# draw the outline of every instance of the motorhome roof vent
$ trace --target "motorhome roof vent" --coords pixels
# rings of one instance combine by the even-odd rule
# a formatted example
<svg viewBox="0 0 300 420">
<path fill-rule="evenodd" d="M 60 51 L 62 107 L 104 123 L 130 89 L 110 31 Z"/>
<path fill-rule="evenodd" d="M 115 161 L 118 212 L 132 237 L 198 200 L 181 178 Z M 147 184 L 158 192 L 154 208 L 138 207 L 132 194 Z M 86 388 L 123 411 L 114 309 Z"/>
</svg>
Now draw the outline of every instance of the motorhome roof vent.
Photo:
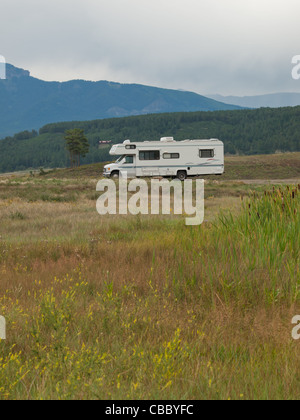
<svg viewBox="0 0 300 420">
<path fill-rule="evenodd" d="M 131 141 L 128 139 L 124 141 L 123 144 L 126 144 L 124 145 L 129 144 L 130 144 Z"/>
<path fill-rule="evenodd" d="M 174 142 L 174 137 L 163 137 L 159 140 L 162 142 Z"/>
</svg>

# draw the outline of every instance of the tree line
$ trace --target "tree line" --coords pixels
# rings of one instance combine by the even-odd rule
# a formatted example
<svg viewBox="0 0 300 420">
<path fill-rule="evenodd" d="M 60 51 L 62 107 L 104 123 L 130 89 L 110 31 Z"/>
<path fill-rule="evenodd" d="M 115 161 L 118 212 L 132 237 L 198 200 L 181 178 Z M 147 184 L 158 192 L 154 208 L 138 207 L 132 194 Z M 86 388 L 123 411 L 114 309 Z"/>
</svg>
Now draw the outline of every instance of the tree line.
<svg viewBox="0 0 300 420">
<path fill-rule="evenodd" d="M 251 110 L 244 110 L 226 111 L 155 114 L 141 116 L 79 122 L 54 123 L 44 126 L 37 132 L 24 132 L 0 141 L 0 172 L 7 172 L 26 169 L 43 167 L 47 168 L 62 167 L 78 164 L 81 156 L 81 163 L 86 164 L 110 160 L 109 152 L 110 146 L 99 146 L 99 141 L 110 140 L 114 143 L 118 143 L 128 139 L 132 141 L 157 140 L 164 136 L 172 136 L 177 140 L 207 138 L 218 138 L 225 142 L 225 153 L 252 155 L 291 151 L 300 151 L 300 107 L 289 107 L 276 109 L 266 108 Z M 73 150 L 73 157 L 66 146 L 66 131 L 82 129 L 89 144 L 89 149 L 79 155 L 77 150 Z"/>
</svg>

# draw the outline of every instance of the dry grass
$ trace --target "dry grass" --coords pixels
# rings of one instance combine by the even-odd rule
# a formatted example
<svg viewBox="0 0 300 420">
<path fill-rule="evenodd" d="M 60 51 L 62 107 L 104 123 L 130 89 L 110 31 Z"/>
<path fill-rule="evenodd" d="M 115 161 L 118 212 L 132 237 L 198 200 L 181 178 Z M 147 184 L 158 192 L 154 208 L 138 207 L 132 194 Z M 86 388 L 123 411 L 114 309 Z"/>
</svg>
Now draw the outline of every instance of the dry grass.
<svg viewBox="0 0 300 420">
<path fill-rule="evenodd" d="M 300 395 L 300 361 L 299 344 L 291 339 L 291 319 L 300 309 L 299 236 L 299 193 L 282 188 L 284 207 L 281 194 L 277 188 L 264 196 L 264 187 L 232 183 L 225 185 L 210 181 L 206 189 L 206 222 L 200 227 L 187 228 L 180 217 L 142 217 L 124 216 L 100 217 L 95 210 L 95 181 L 81 180 L 30 179 L 26 178 L 4 180 L 0 189 L 0 314 L 7 318 L 7 340 L 0 342 L 0 399 L 229 399 L 298 399 Z M 256 196 L 247 201 L 253 189 Z M 44 199 L 37 199 L 43 193 Z"/>
<path fill-rule="evenodd" d="M 296 179 L 300 179 L 300 152 L 280 153 L 272 155 L 238 156 L 225 156 L 225 173 L 221 179 L 232 180 L 271 180 Z M 44 178 L 54 178 L 58 180 L 70 179 L 75 180 L 80 180 L 84 178 L 92 178 L 99 179 L 103 171 L 103 167 L 106 163 L 96 163 L 98 164 L 86 165 L 79 168 L 69 169 L 63 169 L 45 170 Z M 220 177 L 207 176 L 208 179 L 220 179 Z M 20 176 L 25 176 L 27 173 L 19 172 Z M 36 178 L 38 175 L 38 171 L 34 171 Z M 0 174 L 0 179 L 7 175 Z M 14 177 L 15 173 L 10 175 Z"/>
<path fill-rule="evenodd" d="M 296 152 L 292 153 L 280 153 L 273 155 L 242 156 L 234 157 L 236 156 L 225 157 L 225 164 L 226 172 L 223 178 L 231 180 L 236 179 L 260 179 L 264 180 L 273 179 L 285 179 L 300 178 L 300 152 Z"/>
</svg>

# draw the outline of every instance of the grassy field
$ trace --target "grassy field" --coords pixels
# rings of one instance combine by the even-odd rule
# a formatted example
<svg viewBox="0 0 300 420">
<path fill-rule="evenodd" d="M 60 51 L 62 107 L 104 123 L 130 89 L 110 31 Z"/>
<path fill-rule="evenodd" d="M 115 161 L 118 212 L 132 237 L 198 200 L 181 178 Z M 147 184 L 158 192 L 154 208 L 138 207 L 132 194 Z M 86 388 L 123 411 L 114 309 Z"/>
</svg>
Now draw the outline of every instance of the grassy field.
<svg viewBox="0 0 300 420">
<path fill-rule="evenodd" d="M 41 176 L 19 175 L 0 177 L 0 312 L 7 320 L 7 340 L 0 342 L 0 399 L 300 399 L 300 343 L 292 339 L 292 318 L 300 312 L 300 273 L 299 269 L 300 205 L 299 174 L 300 153 L 264 157 L 228 158 L 225 178 L 206 178 L 205 222 L 200 227 L 186 227 L 182 216 L 99 216 L 95 207 L 98 194 L 95 189 L 102 165 L 94 165 L 76 170 L 57 170 Z M 269 183 L 270 179 L 291 180 L 287 182 Z M 263 182 L 243 182 L 237 179 L 255 179 Z"/>
<path fill-rule="evenodd" d="M 300 178 L 300 152 L 293 153 L 281 153 L 274 155 L 240 156 L 225 156 L 225 167 L 226 171 L 221 180 L 254 180 L 258 179 L 267 180 L 276 180 Z M 52 178 L 79 178 L 83 177 L 98 178 L 102 174 L 104 163 L 99 164 L 87 165 L 77 169 L 54 170 L 48 171 L 47 177 Z M 220 177 L 210 177 L 207 179 L 220 179 Z"/>
</svg>

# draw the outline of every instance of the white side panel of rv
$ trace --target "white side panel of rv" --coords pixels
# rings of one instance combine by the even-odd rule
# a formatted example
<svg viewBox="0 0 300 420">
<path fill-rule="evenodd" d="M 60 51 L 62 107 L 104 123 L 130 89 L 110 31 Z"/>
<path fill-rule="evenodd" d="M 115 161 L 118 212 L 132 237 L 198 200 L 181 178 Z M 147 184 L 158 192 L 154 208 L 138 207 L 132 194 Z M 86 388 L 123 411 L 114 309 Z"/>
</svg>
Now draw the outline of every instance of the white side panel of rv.
<svg viewBox="0 0 300 420">
<path fill-rule="evenodd" d="M 134 165 L 128 165 L 128 176 L 146 177 L 159 176 L 163 176 L 176 177 L 179 171 L 185 172 L 187 176 L 197 176 L 224 173 L 224 143 L 217 139 L 175 141 L 171 138 L 167 138 L 162 141 L 153 141 L 132 143 L 128 140 L 124 144 L 114 145 L 109 153 L 112 155 L 125 155 L 134 156 Z M 126 169 L 124 163 L 116 165 L 121 169 Z"/>
</svg>

